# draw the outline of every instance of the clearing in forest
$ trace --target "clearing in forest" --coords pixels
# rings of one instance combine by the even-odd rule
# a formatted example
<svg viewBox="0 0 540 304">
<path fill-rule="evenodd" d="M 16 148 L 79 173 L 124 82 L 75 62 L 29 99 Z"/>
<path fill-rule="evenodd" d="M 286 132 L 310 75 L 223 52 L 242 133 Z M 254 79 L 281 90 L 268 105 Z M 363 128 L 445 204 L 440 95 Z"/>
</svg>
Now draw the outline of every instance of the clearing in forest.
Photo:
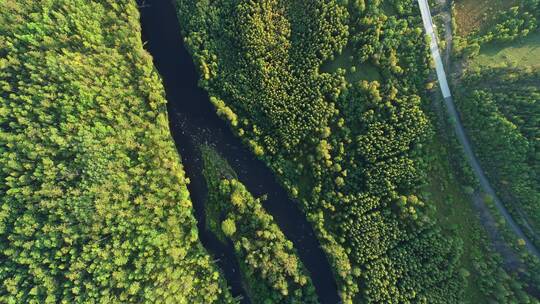
<svg viewBox="0 0 540 304">
<path fill-rule="evenodd" d="M 509 43 L 489 43 L 482 47 L 479 55 L 471 61 L 471 67 L 476 67 L 480 68 L 485 67 L 492 67 L 496 68 L 501 67 L 524 67 L 540 68 L 540 31 L 535 32 L 528 35 L 528 36 Z"/>
<path fill-rule="evenodd" d="M 346 71 L 345 76 L 348 82 L 353 83 L 363 80 L 372 81 L 381 79 L 381 74 L 380 76 L 379 70 L 376 66 L 368 62 L 361 63 L 355 58 L 351 48 L 347 46 L 340 54 L 336 56 L 334 60 L 328 61 L 321 66 L 321 71 L 328 73 L 335 73 L 338 69 L 342 69 Z"/>
</svg>

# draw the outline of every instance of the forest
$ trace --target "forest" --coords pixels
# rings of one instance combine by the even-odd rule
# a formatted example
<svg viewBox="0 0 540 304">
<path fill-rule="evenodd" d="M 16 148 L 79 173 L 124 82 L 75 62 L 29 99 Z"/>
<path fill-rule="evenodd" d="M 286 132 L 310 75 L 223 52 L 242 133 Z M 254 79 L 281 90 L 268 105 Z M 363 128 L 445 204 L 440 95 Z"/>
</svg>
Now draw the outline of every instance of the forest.
<svg viewBox="0 0 540 304">
<path fill-rule="evenodd" d="M 456 236 L 444 236 L 433 215 L 434 207 L 420 196 L 418 189 L 427 177 L 422 152 L 423 143 L 431 134 L 430 122 L 423 111 L 426 80 L 430 67 L 426 43 L 412 43 L 425 40 L 415 1 L 372 2 L 352 1 L 348 4 L 335 1 L 302 2 L 298 1 L 200 1 L 178 0 L 177 5 L 185 42 L 199 68 L 202 86 L 207 89 L 218 112 L 253 151 L 272 168 L 292 197 L 296 197 L 313 224 L 335 272 L 343 303 L 395 303 L 402 302 L 431 303 L 460 303 L 466 278 L 459 268 L 462 241 Z M 381 76 L 379 80 L 349 82 L 342 68 L 329 73 L 320 71 L 321 65 L 336 58 L 345 49 L 353 49 L 350 61 L 357 66 L 368 65 L 376 68 Z"/>
<path fill-rule="evenodd" d="M 200 245 L 186 185 L 188 181 L 170 135 L 163 88 L 149 55 L 144 51 L 140 35 L 139 12 L 134 1 L 7 1 L 0 3 L 0 303 L 206 303 L 232 300 L 223 279 L 208 253 Z"/>
<path fill-rule="evenodd" d="M 239 162 L 205 141 L 212 129 L 195 129 L 186 118 L 168 110 L 171 83 L 159 74 L 141 30 L 141 12 L 151 1 L 119 0 L 4 0 L 0 2 L 0 303 L 324 303 L 316 275 L 303 249 L 265 206 L 272 194 L 262 195 L 231 168 Z M 166 0 L 174 3 L 182 36 L 160 38 L 184 43 L 200 76 L 198 84 L 207 94 L 211 113 L 249 148 L 249 155 L 271 173 L 308 220 L 316 235 L 316 248 L 329 262 L 341 303 L 537 303 L 540 290 L 540 261 L 526 252 L 524 240 L 516 238 L 494 206 L 493 197 L 478 192 L 478 183 L 452 130 L 453 122 L 444 116 L 433 74 L 433 63 L 416 0 Z M 479 68 L 470 62 L 496 45 L 513 43 L 538 32 L 540 0 L 514 0 L 496 14 L 486 14 L 477 30 L 461 30 L 454 19 L 453 60 L 463 60 L 463 73 L 452 88 L 463 121 L 483 167 L 513 217 L 539 248 L 540 210 L 539 121 L 540 70 L 517 65 Z M 230 248 L 237 269 L 224 267 L 221 254 L 203 246 L 208 232 L 225 248 Z M 182 161 L 174 127 L 192 140 L 199 150 Z M 228 274 L 233 269 L 247 298 L 238 295 Z M 201 179 L 205 193 L 190 190 Z M 482 216 L 492 217 L 494 227 L 485 227 Z M 488 206 L 484 213 L 478 211 L 478 201 Z"/>
</svg>

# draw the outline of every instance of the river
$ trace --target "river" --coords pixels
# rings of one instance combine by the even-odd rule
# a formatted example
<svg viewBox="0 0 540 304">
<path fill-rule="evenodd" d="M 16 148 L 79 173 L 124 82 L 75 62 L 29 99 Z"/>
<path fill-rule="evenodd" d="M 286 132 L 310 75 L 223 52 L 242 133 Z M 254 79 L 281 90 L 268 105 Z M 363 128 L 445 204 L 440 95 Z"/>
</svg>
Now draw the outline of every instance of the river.
<svg viewBox="0 0 540 304">
<path fill-rule="evenodd" d="M 168 102 L 167 106 L 171 132 L 177 148 L 181 156 L 185 171 L 191 182 L 188 186 L 194 207 L 194 213 L 198 223 L 199 236 L 203 245 L 217 260 L 217 264 L 222 270 L 234 296 L 243 296 L 242 303 L 249 303 L 242 285 L 238 264 L 232 246 L 220 243 L 214 235 L 205 229 L 204 205 L 206 197 L 206 186 L 202 173 L 202 161 L 197 147 L 202 143 L 207 143 L 215 148 L 230 164 L 237 174 L 239 179 L 255 197 L 268 194 L 268 198 L 264 203 L 264 209 L 274 217 L 277 224 L 288 239 L 292 241 L 299 254 L 301 260 L 310 273 L 320 302 L 331 304 L 339 303 L 337 287 L 330 265 L 316 237 L 312 227 L 299 207 L 299 203 L 290 199 L 285 189 L 277 182 L 272 171 L 262 162 L 256 159 L 252 154 L 231 131 L 226 123 L 218 117 L 205 91 L 198 87 L 199 76 L 190 55 L 184 47 L 179 24 L 173 3 L 168 0 L 154 0 L 140 5 L 142 30 L 142 39 L 146 43 L 145 48 L 153 57 L 154 64 L 162 78 Z"/>
</svg>

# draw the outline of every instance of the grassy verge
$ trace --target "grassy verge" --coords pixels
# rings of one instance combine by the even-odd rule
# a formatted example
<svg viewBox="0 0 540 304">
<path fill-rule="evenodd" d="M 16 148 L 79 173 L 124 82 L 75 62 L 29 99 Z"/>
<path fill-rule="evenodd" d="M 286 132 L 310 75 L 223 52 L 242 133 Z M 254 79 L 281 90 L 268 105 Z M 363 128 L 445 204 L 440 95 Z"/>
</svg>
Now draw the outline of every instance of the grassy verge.
<svg viewBox="0 0 540 304">
<path fill-rule="evenodd" d="M 474 271 L 474 255 L 481 250 L 478 242 L 481 238 L 480 233 L 481 227 L 475 214 L 475 211 L 472 206 L 470 197 L 465 193 L 464 188 L 452 172 L 454 172 L 449 160 L 449 156 L 440 134 L 438 134 L 428 147 L 428 151 L 435 156 L 429 172 L 429 182 L 423 190 L 429 194 L 431 200 L 436 206 L 437 210 L 436 215 L 437 219 L 445 229 L 444 234 L 448 236 L 459 235 L 463 241 L 463 254 L 461 260 L 461 268 L 466 270 L 470 275 L 467 279 L 467 286 L 464 297 L 472 303 L 482 303 L 484 297 L 480 290 L 479 282 L 482 274 Z"/>
</svg>

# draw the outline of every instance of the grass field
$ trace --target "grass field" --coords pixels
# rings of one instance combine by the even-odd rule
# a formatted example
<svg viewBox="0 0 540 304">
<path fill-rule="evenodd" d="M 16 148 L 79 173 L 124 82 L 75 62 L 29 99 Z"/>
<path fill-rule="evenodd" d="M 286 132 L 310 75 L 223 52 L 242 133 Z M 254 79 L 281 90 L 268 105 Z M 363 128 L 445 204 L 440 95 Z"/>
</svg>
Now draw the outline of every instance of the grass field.
<svg viewBox="0 0 540 304">
<path fill-rule="evenodd" d="M 496 14 L 502 10 L 504 10 L 516 5 L 517 1 L 515 0 L 456 0 L 455 3 L 456 14 L 457 32 L 458 36 L 466 37 L 474 31 L 480 31 L 488 26 L 492 24 L 493 18 Z"/>
<path fill-rule="evenodd" d="M 490 43 L 483 46 L 479 55 L 470 62 L 470 66 L 473 68 L 478 67 L 504 67 L 508 66 L 523 67 L 540 68 L 540 31 L 533 32 L 526 37 L 509 43 Z"/>
<path fill-rule="evenodd" d="M 346 72 L 345 76 L 348 82 L 353 83 L 362 80 L 366 80 L 371 81 L 376 80 L 380 80 L 381 78 L 379 71 L 377 67 L 369 63 L 357 63 L 357 60 L 355 59 L 351 61 L 351 57 L 353 53 L 351 49 L 347 47 L 332 61 L 327 62 L 321 66 L 321 71 L 324 72 L 331 73 L 335 72 L 340 68 L 345 70 Z"/>
</svg>

